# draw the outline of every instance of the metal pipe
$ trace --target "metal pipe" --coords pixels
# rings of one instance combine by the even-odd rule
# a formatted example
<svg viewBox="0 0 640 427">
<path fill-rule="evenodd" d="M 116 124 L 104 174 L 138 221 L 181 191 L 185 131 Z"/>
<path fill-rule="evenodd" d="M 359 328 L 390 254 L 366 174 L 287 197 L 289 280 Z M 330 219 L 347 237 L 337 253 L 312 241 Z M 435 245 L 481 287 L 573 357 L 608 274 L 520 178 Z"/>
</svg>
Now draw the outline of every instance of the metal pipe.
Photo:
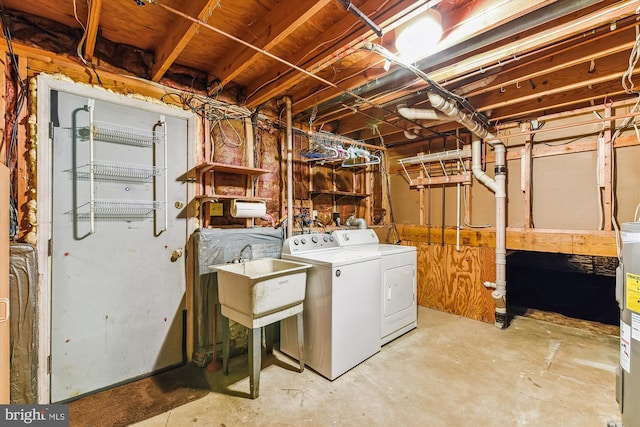
<svg viewBox="0 0 640 427">
<path fill-rule="evenodd" d="M 526 18 L 522 17 L 513 21 L 508 25 L 496 29 L 485 36 L 473 38 L 459 45 L 454 49 L 448 49 L 437 54 L 437 64 L 444 64 L 462 54 L 472 52 L 480 48 L 511 37 L 532 27 L 546 23 L 558 18 L 562 17 L 599 2 L 599 0 L 581 0 L 579 1 L 571 1 L 555 2 L 526 15 Z M 387 74 L 376 79 L 376 88 L 405 79 L 415 72 L 401 64 L 402 68 L 394 72 Z M 317 105 L 318 111 L 322 111 L 340 104 L 348 103 L 342 96 Z M 417 62 L 415 68 L 420 69 L 432 68 L 435 54 Z M 372 90 L 369 84 L 365 84 L 352 90 L 352 92 L 366 94 Z M 518 52 L 532 51 L 531 46 L 524 46 L 520 49 L 516 46 L 514 50 Z M 583 19 L 578 22 L 597 20 L 598 16 L 590 16 L 588 20 Z M 365 45 L 364 49 L 371 50 L 372 45 Z M 480 68 L 484 64 L 479 64 L 476 68 Z M 501 57 L 505 57 L 503 52 Z"/>
<path fill-rule="evenodd" d="M 383 35 L 382 29 L 376 24 L 367 16 L 362 12 L 355 6 L 354 6 L 350 0 L 337 0 L 346 10 L 351 12 L 357 17 L 365 23 L 378 37 L 382 37 Z"/>
<path fill-rule="evenodd" d="M 284 102 L 286 110 L 286 160 L 287 182 L 287 237 L 290 238 L 293 234 L 293 162 L 292 155 L 293 151 L 292 128 L 292 102 L 290 97 L 284 97 L 280 102 Z"/>
</svg>

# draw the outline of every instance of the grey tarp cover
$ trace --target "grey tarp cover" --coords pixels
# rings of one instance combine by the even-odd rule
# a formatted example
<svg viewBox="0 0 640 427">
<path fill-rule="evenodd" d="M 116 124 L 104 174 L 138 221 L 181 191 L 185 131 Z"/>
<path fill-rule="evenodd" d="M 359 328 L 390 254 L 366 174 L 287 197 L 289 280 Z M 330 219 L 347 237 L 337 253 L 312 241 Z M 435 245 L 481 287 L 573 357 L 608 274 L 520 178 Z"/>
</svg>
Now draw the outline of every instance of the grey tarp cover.
<svg viewBox="0 0 640 427">
<path fill-rule="evenodd" d="M 19 243 L 11 243 L 10 248 L 10 271 L 9 275 L 10 287 L 10 358 L 11 362 L 10 377 L 10 404 L 33 404 L 38 402 L 37 395 L 37 368 L 38 354 L 37 331 L 37 293 L 38 279 L 37 260 L 35 248 L 29 244 Z"/>
<path fill-rule="evenodd" d="M 190 247 L 193 252 L 194 284 L 193 301 L 193 322 L 194 326 L 193 361 L 202 367 L 212 358 L 213 346 L 213 332 L 214 318 L 218 301 L 217 292 L 217 278 L 216 273 L 211 271 L 209 266 L 231 262 L 247 244 L 251 245 L 250 249 L 246 248 L 242 255 L 246 258 L 252 259 L 267 258 L 280 258 L 284 240 L 283 229 L 276 229 L 269 227 L 262 228 L 226 229 L 217 229 L 201 228 L 192 234 Z M 222 336 L 219 330 L 217 337 Z M 220 321 L 215 324 L 220 325 Z"/>
</svg>

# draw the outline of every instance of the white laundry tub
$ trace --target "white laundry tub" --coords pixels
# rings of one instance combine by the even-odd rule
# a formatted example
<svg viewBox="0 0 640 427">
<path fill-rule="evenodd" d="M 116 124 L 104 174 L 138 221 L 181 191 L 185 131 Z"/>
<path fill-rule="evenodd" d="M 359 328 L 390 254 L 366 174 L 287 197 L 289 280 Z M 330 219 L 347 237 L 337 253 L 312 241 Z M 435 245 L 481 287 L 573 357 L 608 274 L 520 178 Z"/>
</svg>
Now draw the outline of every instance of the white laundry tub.
<svg viewBox="0 0 640 427">
<path fill-rule="evenodd" d="M 219 298 L 222 315 L 249 328 L 258 328 L 294 315 L 302 311 L 302 306 L 305 296 L 307 270 L 312 265 L 293 261 L 271 258 L 264 258 L 239 263 L 215 265 L 209 267 L 217 272 Z"/>
</svg>

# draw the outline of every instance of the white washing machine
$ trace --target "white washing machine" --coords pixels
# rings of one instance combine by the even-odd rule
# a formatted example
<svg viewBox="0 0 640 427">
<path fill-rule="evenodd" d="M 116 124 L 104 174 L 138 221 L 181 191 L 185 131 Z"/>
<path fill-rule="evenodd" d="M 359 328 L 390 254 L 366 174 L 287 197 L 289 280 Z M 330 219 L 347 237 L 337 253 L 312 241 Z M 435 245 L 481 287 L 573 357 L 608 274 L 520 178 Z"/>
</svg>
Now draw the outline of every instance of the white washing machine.
<svg viewBox="0 0 640 427">
<path fill-rule="evenodd" d="M 370 229 L 358 229 L 356 230 L 337 230 L 331 233 L 342 248 L 349 249 L 372 251 L 381 255 L 381 344 L 383 345 L 417 327 L 417 284 L 416 280 L 417 260 L 417 252 L 415 247 L 386 244 L 380 244 L 376 233 Z"/>
<path fill-rule="evenodd" d="M 306 365 L 328 379 L 333 380 L 381 350 L 380 335 L 380 254 L 369 251 L 359 251 L 340 248 L 336 240 L 330 234 L 308 234 L 293 237 L 286 240 L 283 247 L 282 258 L 307 263 L 313 265 L 307 272 L 306 296 L 304 302 L 304 360 Z M 297 359 L 297 330 L 295 318 L 281 320 L 281 351 Z"/>
</svg>

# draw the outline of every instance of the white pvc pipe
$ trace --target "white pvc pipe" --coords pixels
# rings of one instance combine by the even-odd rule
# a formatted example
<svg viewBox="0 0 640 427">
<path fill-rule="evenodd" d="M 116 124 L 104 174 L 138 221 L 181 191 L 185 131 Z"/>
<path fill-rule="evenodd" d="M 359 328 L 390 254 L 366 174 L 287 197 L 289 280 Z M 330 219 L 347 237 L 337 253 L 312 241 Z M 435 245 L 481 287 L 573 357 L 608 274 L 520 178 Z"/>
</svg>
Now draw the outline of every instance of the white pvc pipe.
<svg viewBox="0 0 640 427">
<path fill-rule="evenodd" d="M 419 109 L 407 107 L 406 105 L 401 105 L 397 107 L 398 113 L 405 118 L 411 120 L 442 120 L 447 119 L 447 116 L 442 114 L 435 110 L 431 109 Z"/>
<path fill-rule="evenodd" d="M 456 104 L 448 101 L 438 94 L 432 91 L 429 95 L 429 99 L 433 107 L 438 109 L 469 129 L 477 137 L 472 140 L 472 172 L 477 179 L 495 193 L 496 203 L 496 277 L 495 290 L 491 293 L 496 305 L 495 314 L 495 326 L 501 329 L 507 328 L 506 295 L 506 149 L 502 141 L 498 139 L 485 128 L 459 109 Z M 490 178 L 482 169 L 481 162 L 481 138 L 489 140 L 495 151 L 495 179 Z"/>
<path fill-rule="evenodd" d="M 472 171 L 474 176 L 482 183 L 489 188 L 492 192 L 496 193 L 498 188 L 497 187 L 497 183 L 482 170 L 481 147 L 481 139 L 474 139 L 472 142 Z"/>
<path fill-rule="evenodd" d="M 495 194 L 496 200 L 496 289 L 491 293 L 496 303 L 496 327 L 506 328 L 507 322 L 506 299 L 506 163 L 505 159 L 506 155 L 506 147 L 502 144 L 494 145 L 495 153 L 495 181 L 497 185 L 497 190 Z"/>
</svg>

